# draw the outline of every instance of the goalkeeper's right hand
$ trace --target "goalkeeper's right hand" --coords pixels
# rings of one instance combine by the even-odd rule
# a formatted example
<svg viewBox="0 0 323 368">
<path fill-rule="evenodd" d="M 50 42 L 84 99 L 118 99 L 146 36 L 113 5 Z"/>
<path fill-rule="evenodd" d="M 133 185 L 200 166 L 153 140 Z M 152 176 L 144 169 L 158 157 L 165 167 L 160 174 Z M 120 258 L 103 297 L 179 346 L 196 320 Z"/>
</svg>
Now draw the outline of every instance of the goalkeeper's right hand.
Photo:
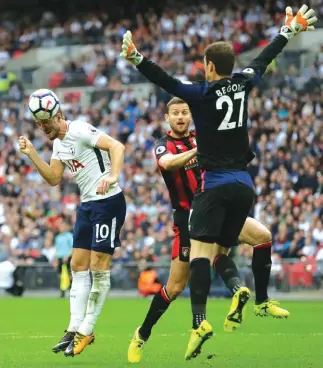
<svg viewBox="0 0 323 368">
<path fill-rule="evenodd" d="M 132 40 L 132 35 L 130 31 L 129 30 L 123 35 L 122 51 L 120 54 L 121 57 L 128 60 L 134 65 L 136 66 L 140 64 L 143 59 L 143 57 L 137 50 Z"/>
<path fill-rule="evenodd" d="M 289 40 L 296 35 L 301 32 L 306 31 L 312 31 L 315 29 L 313 25 L 317 20 L 314 9 L 308 9 L 308 5 L 303 5 L 297 13 L 294 18 L 293 13 L 291 6 L 286 7 L 286 11 L 285 24 L 281 29 L 280 34 L 287 38 Z"/>
</svg>

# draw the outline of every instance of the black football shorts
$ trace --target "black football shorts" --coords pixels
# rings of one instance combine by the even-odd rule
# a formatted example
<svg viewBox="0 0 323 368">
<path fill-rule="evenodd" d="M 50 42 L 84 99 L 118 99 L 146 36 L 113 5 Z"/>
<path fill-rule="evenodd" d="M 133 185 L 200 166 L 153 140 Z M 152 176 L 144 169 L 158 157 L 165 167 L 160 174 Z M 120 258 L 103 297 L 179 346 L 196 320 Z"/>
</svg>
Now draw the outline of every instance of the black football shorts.
<svg viewBox="0 0 323 368">
<path fill-rule="evenodd" d="M 174 224 L 173 226 L 174 236 L 172 248 L 172 261 L 178 257 L 180 261 L 185 262 L 189 262 L 190 250 L 190 241 L 188 227 L 189 211 L 174 211 Z"/>
<path fill-rule="evenodd" d="M 189 223 L 189 234 L 191 239 L 207 243 L 215 243 L 227 248 L 238 245 L 238 238 L 244 224 L 254 201 L 254 192 L 252 188 L 242 183 L 235 182 L 222 185 L 203 191 L 199 191 L 195 194 L 192 205 Z"/>
</svg>

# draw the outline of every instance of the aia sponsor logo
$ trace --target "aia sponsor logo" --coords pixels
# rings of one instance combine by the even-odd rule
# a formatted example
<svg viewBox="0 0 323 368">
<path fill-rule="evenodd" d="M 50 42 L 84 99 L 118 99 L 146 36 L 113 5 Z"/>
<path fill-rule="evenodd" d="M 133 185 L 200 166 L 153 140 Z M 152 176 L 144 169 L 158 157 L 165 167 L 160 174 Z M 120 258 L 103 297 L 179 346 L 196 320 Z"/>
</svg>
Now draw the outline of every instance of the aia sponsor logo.
<svg viewBox="0 0 323 368">
<path fill-rule="evenodd" d="M 68 160 L 68 164 L 67 165 L 72 173 L 76 173 L 78 170 L 84 168 L 85 166 L 78 161 L 73 159 L 72 160 Z"/>
</svg>

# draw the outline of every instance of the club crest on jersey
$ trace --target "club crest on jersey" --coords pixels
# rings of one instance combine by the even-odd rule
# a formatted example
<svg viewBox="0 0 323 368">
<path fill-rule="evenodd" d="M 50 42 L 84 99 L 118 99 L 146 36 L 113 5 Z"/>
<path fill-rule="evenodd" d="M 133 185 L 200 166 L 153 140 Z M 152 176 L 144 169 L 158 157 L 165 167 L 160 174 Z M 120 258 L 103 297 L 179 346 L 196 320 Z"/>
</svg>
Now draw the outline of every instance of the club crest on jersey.
<svg viewBox="0 0 323 368">
<path fill-rule="evenodd" d="M 89 130 L 90 134 L 94 135 L 98 134 L 99 131 L 95 128 L 91 126 L 90 125 Z"/>
<path fill-rule="evenodd" d="M 185 256 L 185 258 L 189 256 L 189 251 L 191 250 L 187 247 L 183 247 L 182 250 L 182 254 L 184 258 Z"/>
<path fill-rule="evenodd" d="M 192 143 L 196 146 L 197 145 L 196 142 L 196 138 L 194 137 L 192 137 Z"/>
<path fill-rule="evenodd" d="M 157 155 L 164 153 L 166 151 L 166 147 L 164 146 L 160 146 L 158 147 L 157 147 L 155 152 L 156 152 Z"/>
<path fill-rule="evenodd" d="M 69 150 L 70 154 L 74 156 L 75 154 L 75 149 L 74 145 L 70 145 L 69 148 Z"/>
</svg>

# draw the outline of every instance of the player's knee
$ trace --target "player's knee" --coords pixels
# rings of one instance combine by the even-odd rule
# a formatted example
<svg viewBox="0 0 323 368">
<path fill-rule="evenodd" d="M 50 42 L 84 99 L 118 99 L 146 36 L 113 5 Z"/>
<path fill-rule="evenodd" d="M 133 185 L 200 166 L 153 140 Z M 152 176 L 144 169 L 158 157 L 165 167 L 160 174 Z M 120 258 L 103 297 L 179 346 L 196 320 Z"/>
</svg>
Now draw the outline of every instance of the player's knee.
<svg viewBox="0 0 323 368">
<path fill-rule="evenodd" d="M 176 299 L 183 291 L 185 289 L 186 285 L 186 283 L 182 282 L 176 282 L 174 283 L 167 283 L 166 290 L 169 297 L 172 300 Z"/>
<path fill-rule="evenodd" d="M 71 270 L 75 272 L 81 271 L 85 271 L 89 269 L 90 257 L 90 251 L 89 251 L 82 249 L 73 249 L 73 252 L 71 261 L 70 266 L 71 264 Z"/>
<path fill-rule="evenodd" d="M 71 270 L 75 272 L 85 271 L 89 269 L 89 264 L 88 262 L 76 257 L 72 257 L 71 264 Z"/>
<path fill-rule="evenodd" d="M 258 235 L 256 241 L 254 245 L 269 243 L 272 241 L 272 235 L 270 231 L 266 228 L 264 227 Z"/>
<path fill-rule="evenodd" d="M 91 255 L 90 269 L 93 271 L 108 270 L 110 263 L 111 259 L 111 255 L 109 254 L 98 252 L 93 252 L 92 250 Z"/>
</svg>

